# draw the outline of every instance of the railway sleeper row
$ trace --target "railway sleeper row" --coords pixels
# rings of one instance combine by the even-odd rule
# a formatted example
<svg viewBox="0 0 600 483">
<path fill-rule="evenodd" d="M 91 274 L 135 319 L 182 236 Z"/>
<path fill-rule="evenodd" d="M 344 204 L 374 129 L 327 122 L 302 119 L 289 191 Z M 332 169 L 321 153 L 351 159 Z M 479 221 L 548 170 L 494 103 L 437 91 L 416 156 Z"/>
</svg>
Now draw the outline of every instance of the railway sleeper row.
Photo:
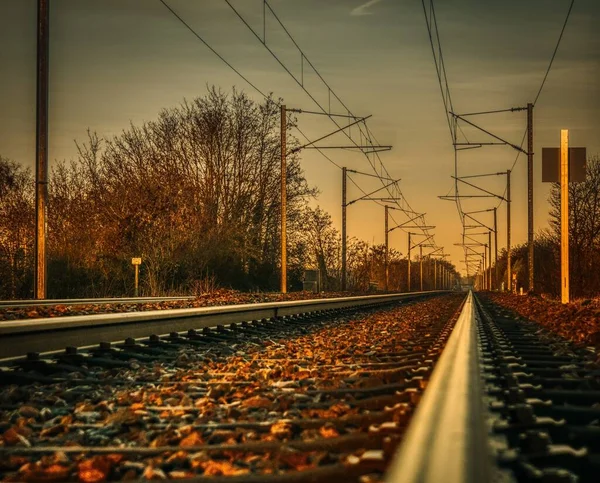
<svg viewBox="0 0 600 483">
<path fill-rule="evenodd" d="M 511 481 L 552 483 L 597 482 L 600 474 L 600 371 L 593 361 L 595 356 L 591 351 L 579 348 L 559 337 L 548 332 L 535 323 L 524 320 L 513 313 L 487 300 L 478 301 L 480 314 L 478 326 L 482 360 L 482 372 L 489 411 L 490 441 L 494 447 L 499 467 L 508 470 Z"/>
</svg>

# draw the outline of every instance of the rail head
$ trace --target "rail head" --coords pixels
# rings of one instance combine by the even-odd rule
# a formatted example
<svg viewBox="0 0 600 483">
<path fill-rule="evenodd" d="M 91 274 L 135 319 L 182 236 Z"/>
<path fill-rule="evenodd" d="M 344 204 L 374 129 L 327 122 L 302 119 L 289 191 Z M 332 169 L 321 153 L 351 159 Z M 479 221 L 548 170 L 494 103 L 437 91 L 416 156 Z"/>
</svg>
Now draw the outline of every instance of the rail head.
<svg viewBox="0 0 600 483">
<path fill-rule="evenodd" d="M 161 302 L 194 300 L 195 296 L 166 296 L 164 297 L 122 297 L 100 298 L 56 299 L 44 299 L 0 300 L 0 309 L 6 309 L 32 307 L 58 305 L 65 305 L 69 306 L 78 305 L 92 305 L 123 304 L 152 303 Z"/>
<path fill-rule="evenodd" d="M 406 435 L 388 471 L 385 481 L 389 483 L 429 483 L 445 481 L 449 482 L 476 483 L 488 481 L 492 455 L 488 448 L 486 424 L 483 415 L 483 382 L 481 378 L 477 327 L 478 315 L 473 295 L 470 291 L 454 329 L 435 367 L 428 385 L 411 421 Z"/>
</svg>

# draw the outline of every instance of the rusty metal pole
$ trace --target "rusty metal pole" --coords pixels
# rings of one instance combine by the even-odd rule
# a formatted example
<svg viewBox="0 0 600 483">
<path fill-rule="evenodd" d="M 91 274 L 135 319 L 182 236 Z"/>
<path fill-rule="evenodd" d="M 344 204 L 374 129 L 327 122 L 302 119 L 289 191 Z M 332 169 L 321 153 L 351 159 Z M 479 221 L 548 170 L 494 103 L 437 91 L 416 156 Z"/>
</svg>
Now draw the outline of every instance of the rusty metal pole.
<svg viewBox="0 0 600 483">
<path fill-rule="evenodd" d="M 420 245 L 419 248 L 420 269 L 420 290 L 422 293 L 423 289 L 423 262 L 422 249 L 422 245 Z"/>
<path fill-rule="evenodd" d="M 434 290 L 437 290 L 437 259 L 434 258 Z"/>
<path fill-rule="evenodd" d="M 493 288 L 498 289 L 498 244 L 497 215 L 497 207 L 494 207 L 493 211 L 494 215 L 494 237 L 495 259 L 495 265 L 494 284 Z"/>
<path fill-rule="evenodd" d="M 489 253 L 488 262 L 488 290 L 492 290 L 492 246 L 491 237 L 492 233 L 490 230 L 488 233 L 488 255 Z"/>
<path fill-rule="evenodd" d="M 442 269 L 442 288 L 445 290 L 447 288 L 446 279 L 446 268 L 443 264 L 441 271 Z"/>
<path fill-rule="evenodd" d="M 408 232 L 408 252 L 407 259 L 408 263 L 407 264 L 408 268 L 407 283 L 407 292 L 411 292 L 411 234 L 412 233 Z"/>
<path fill-rule="evenodd" d="M 507 291 L 510 292 L 512 291 L 512 284 L 511 261 L 511 202 L 510 183 L 511 171 L 507 170 L 506 174 L 507 176 L 507 197 L 506 201 L 507 207 Z"/>
<path fill-rule="evenodd" d="M 346 259 L 347 255 L 347 246 L 346 223 L 347 195 L 347 168 L 343 166 L 342 171 L 342 231 L 341 236 L 342 240 L 341 267 L 341 291 L 346 291 L 347 271 Z"/>
<path fill-rule="evenodd" d="M 484 244 L 483 260 L 482 273 L 482 280 L 483 290 L 487 290 L 487 269 L 486 271 L 487 263 L 487 244 Z"/>
<path fill-rule="evenodd" d="M 561 130 L 560 159 L 560 179 L 561 201 L 561 300 L 563 304 L 569 303 L 570 298 L 569 275 L 569 200 L 568 186 L 569 178 L 569 169 L 568 154 L 569 134 L 568 130 Z"/>
<path fill-rule="evenodd" d="M 49 73 L 49 0 L 38 0 L 37 35 L 37 85 L 36 108 L 36 184 L 35 195 L 36 199 L 35 212 L 36 219 L 35 242 L 35 276 L 34 299 L 45 299 L 47 292 L 47 257 L 46 244 L 47 222 L 47 189 L 48 167 L 48 95 Z"/>
<path fill-rule="evenodd" d="M 385 207 L 385 253 L 384 257 L 385 271 L 385 291 L 389 291 L 389 265 L 388 267 L 389 259 L 389 246 L 388 241 L 389 243 L 388 220 L 388 212 L 389 208 L 386 204 Z"/>
<path fill-rule="evenodd" d="M 281 109 L 281 293 L 287 293 L 287 244 L 286 237 L 287 233 L 286 226 L 286 201 L 287 196 L 286 165 L 286 145 L 287 123 L 287 117 L 286 106 L 282 104 Z"/>
<path fill-rule="evenodd" d="M 528 245 L 528 291 L 533 293 L 534 289 L 534 228 L 533 189 L 533 107 L 533 103 L 527 103 L 527 127 L 528 147 L 527 151 L 528 163 Z"/>
</svg>

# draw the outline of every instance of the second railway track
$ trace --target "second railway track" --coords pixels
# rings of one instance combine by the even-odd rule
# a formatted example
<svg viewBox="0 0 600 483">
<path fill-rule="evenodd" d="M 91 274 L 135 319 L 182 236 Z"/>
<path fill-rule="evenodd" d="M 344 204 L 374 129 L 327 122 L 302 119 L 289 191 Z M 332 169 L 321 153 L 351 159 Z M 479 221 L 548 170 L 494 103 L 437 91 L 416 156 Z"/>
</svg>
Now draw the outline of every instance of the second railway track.
<svg viewBox="0 0 600 483">
<path fill-rule="evenodd" d="M 184 337 L 153 338 L 94 348 L 85 355 L 68 351 L 48 361 L 31 358 L 14 361 L 14 380 L 22 382 L 35 375 L 46 385 L 9 386 L 2 394 L 5 448 L 0 449 L 5 480 L 21 481 L 75 479 L 92 482 L 94 475 L 110 480 L 186 478 L 234 481 L 355 481 L 372 473 L 372 480 L 385 469 L 436 360 L 442 350 L 463 296 L 453 295 L 380 310 L 369 307 L 345 309 L 209 330 Z"/>
</svg>

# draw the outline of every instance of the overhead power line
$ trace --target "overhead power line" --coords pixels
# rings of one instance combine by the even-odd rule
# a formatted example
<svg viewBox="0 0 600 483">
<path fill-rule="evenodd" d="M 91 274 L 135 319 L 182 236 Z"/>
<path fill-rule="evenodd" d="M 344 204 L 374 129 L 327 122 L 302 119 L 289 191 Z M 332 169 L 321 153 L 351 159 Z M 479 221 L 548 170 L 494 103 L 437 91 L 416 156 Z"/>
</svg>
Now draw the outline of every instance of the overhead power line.
<svg viewBox="0 0 600 483">
<path fill-rule="evenodd" d="M 567 24 L 570 16 L 571 11 L 573 7 L 575 0 L 571 0 L 571 2 L 564 22 L 556 45 L 549 64 L 537 94 L 533 103 L 535 106 L 544 86 L 557 52 Z"/>
<path fill-rule="evenodd" d="M 209 44 L 205 40 L 178 14 L 163 0 L 159 0 L 186 28 L 212 52 L 222 61 L 248 84 L 266 99 L 269 97 L 263 92 L 254 84 L 249 80 L 238 70 L 232 65 L 222 56 Z"/>
</svg>

